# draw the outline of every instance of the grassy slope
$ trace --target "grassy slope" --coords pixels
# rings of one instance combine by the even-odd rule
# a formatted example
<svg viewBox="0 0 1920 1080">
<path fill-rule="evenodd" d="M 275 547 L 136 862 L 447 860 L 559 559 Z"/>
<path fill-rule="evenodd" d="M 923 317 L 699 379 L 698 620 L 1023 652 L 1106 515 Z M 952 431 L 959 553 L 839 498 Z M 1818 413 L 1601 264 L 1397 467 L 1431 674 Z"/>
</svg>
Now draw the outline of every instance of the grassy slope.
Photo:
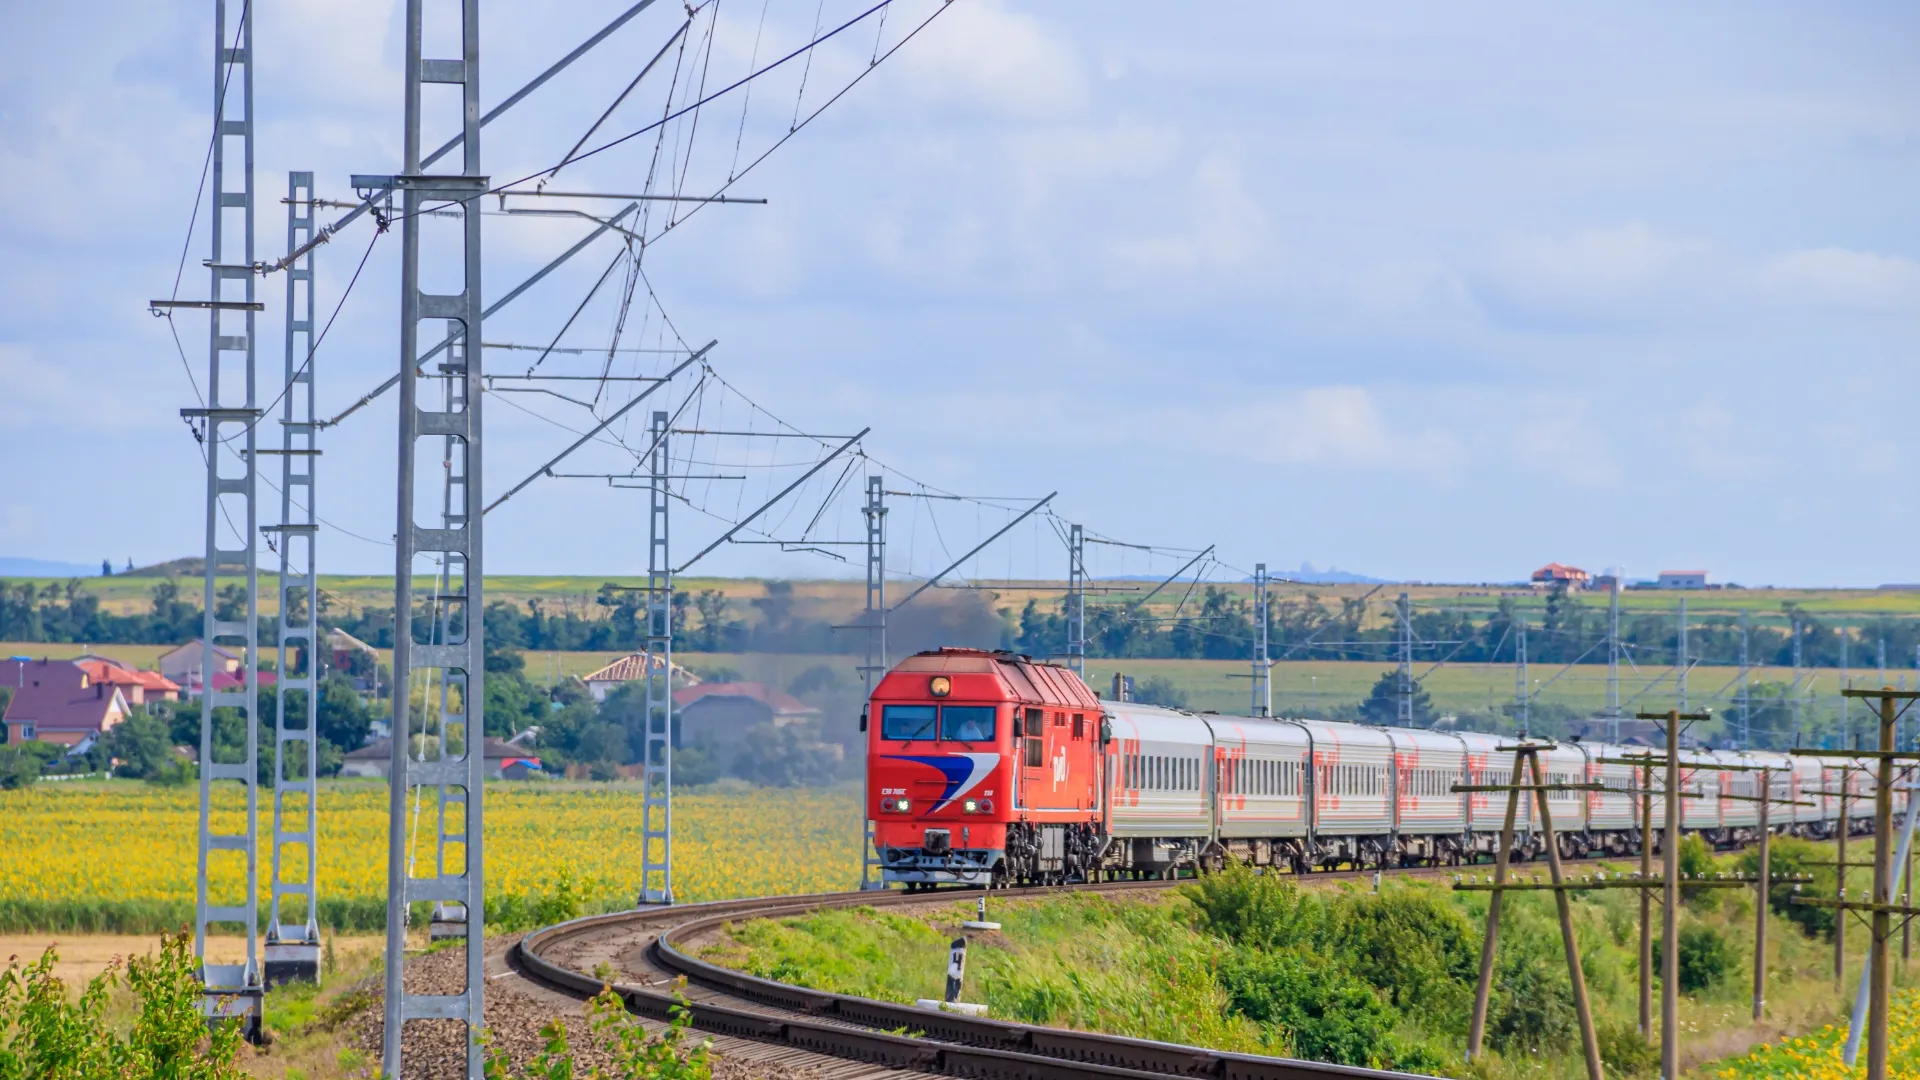
<svg viewBox="0 0 1920 1080">
<path fill-rule="evenodd" d="M 1198 931 L 1188 899 L 1164 895 L 1157 901 L 1084 897 L 999 900 L 989 914 L 1005 925 L 1000 934 L 977 935 L 969 957 L 967 1000 L 985 1001 L 996 1016 L 1256 1052 L 1285 1050 L 1287 1035 L 1234 1014 L 1209 972 L 1232 966 L 1235 949 Z M 912 916 L 865 909 L 738 926 L 709 956 L 745 970 L 812 986 L 896 1001 L 938 996 L 944 981 L 945 946 L 972 908 L 958 904 Z M 1770 917 L 1769 1022 L 1757 1026 L 1749 1021 L 1754 900 L 1746 889 L 1726 889 L 1686 906 L 1684 921 L 1712 926 L 1725 933 L 1739 961 L 1721 983 L 1681 1002 L 1687 1062 L 1708 1061 L 1826 1023 L 1839 1015 L 1831 980 L 1831 946 L 1777 916 Z M 1578 940 L 1599 1026 L 1628 1039 L 1637 1009 L 1637 901 L 1626 890 L 1578 895 L 1574 903 Z M 1522 949 L 1547 958 L 1542 973 L 1566 986 L 1551 900 L 1543 894 L 1517 894 L 1508 900 L 1502 938 L 1503 955 Z M 1460 1058 L 1470 983 L 1455 986 L 1459 1009 L 1409 1019 L 1413 1032 L 1444 1052 L 1449 1075 L 1470 1075 Z M 1520 1052 L 1493 1063 L 1486 1076 L 1580 1077 L 1577 1047 L 1535 1057 Z M 1485 911 L 1484 894 L 1452 894 L 1443 894 L 1468 919 L 1476 946 Z M 1865 945 L 1853 934 L 1851 972 L 1856 973 Z M 1433 883 L 1400 882 L 1388 889 L 1441 890 Z"/>
</svg>

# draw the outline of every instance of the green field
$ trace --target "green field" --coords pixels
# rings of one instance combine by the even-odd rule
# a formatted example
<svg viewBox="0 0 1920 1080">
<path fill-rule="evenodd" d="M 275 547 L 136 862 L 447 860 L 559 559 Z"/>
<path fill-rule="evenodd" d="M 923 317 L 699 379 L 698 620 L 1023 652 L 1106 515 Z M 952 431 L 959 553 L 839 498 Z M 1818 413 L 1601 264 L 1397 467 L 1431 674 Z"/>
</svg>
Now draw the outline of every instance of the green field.
<svg viewBox="0 0 1920 1080">
<path fill-rule="evenodd" d="M 1793 604 L 1836 625 L 1857 625 L 1885 617 L 1920 618 L 1920 590 L 1822 588 L 1818 589 L 1728 588 L 1684 593 L 1632 589 L 1621 594 L 1622 617 L 1673 613 L 1684 594 L 1691 617 L 1704 620 L 1747 612 L 1759 626 L 1785 622 L 1784 605 Z M 1403 590 L 1418 610 L 1448 609 L 1483 617 L 1507 597 L 1534 611 L 1544 603 L 1543 594 L 1516 585 L 1302 585 L 1276 581 L 1271 590 L 1276 603 L 1312 596 L 1333 611 L 1345 600 L 1369 597 L 1367 628 L 1389 624 L 1394 600 Z M 594 599 L 603 583 L 643 584 L 644 576 L 609 575 L 499 575 L 486 578 L 487 598 L 521 604 L 537 599 L 550 611 L 600 612 Z M 101 597 L 104 609 L 121 614 L 146 610 L 153 586 L 169 579 L 181 585 L 189 600 L 198 600 L 199 578 L 139 574 L 78 579 L 84 589 Z M 841 619 L 863 607 L 863 582 L 849 579 L 794 580 L 797 615 Z M 390 575 L 320 575 L 321 588 L 335 603 L 349 607 L 392 608 L 393 587 Z M 1006 591 L 992 594 L 994 606 L 1018 609 L 1031 597 L 1043 607 L 1056 607 L 1066 582 L 980 582 L 988 590 L 1001 583 Z M 735 602 L 736 611 L 748 612 L 748 601 L 766 594 L 763 578 L 688 578 L 675 582 L 684 591 L 718 590 Z M 1153 588 L 1152 582 L 1105 581 L 1090 603 L 1121 602 Z M 1186 595 L 1185 583 L 1162 590 L 1146 606 L 1156 616 L 1170 615 Z M 271 614 L 274 576 L 263 569 L 260 580 L 263 611 Z M 1577 592 L 1573 597 L 1592 610 L 1606 607 L 1605 594 Z M 1245 582 L 1218 582 L 1239 597 L 1250 596 L 1252 587 Z M 10 579 L 44 586 L 64 579 Z M 221 586 L 242 579 L 221 577 Z"/>
</svg>

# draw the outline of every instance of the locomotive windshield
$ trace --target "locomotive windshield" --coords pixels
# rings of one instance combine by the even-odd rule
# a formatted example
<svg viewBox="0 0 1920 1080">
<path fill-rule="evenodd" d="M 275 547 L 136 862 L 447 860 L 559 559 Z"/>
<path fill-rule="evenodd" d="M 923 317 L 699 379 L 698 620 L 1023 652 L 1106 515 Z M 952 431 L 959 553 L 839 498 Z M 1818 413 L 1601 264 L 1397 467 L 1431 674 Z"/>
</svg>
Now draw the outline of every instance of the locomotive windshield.
<svg viewBox="0 0 1920 1080">
<path fill-rule="evenodd" d="M 941 707 L 940 728 L 940 737 L 945 740 L 960 741 L 992 741 L 994 737 L 995 708 L 991 706 L 957 706 L 950 705 Z"/>
<path fill-rule="evenodd" d="M 994 738 L 995 708 L 990 706 L 885 705 L 882 716 L 881 733 L 882 739 L 906 741 L 913 740 L 990 741 Z"/>
<path fill-rule="evenodd" d="M 890 740 L 930 740 L 935 738 L 936 707 L 929 705 L 888 705 L 884 707 L 881 729 L 882 738 Z"/>
</svg>

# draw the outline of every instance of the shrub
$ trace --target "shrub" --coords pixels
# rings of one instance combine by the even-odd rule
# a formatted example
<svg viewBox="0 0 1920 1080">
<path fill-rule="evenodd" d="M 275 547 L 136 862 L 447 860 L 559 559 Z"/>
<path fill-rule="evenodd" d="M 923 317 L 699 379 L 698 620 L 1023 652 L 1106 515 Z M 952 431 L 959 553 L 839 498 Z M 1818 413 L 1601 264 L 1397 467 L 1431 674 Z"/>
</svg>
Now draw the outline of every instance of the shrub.
<svg viewBox="0 0 1920 1080">
<path fill-rule="evenodd" d="M 1479 939 L 1463 914 L 1436 889 L 1412 888 L 1354 896 L 1339 908 L 1338 932 L 1341 955 L 1348 957 L 1356 974 L 1387 996 L 1389 1001 L 1399 1009 L 1427 1007 L 1432 1017 L 1459 1017 L 1467 1014 L 1466 988 L 1477 975 Z"/>
<path fill-rule="evenodd" d="M 1817 865 L 1822 861 L 1831 861 L 1830 855 L 1814 842 L 1788 837 L 1775 837 L 1770 844 L 1770 872 L 1776 875 L 1789 876 L 1812 874 L 1816 880 L 1800 887 L 1799 895 L 1832 899 L 1834 895 L 1834 873 L 1832 868 Z M 1794 905 L 1790 900 L 1796 893 L 1793 884 L 1776 884 L 1769 888 L 1769 906 L 1774 913 L 1790 920 L 1810 936 L 1830 936 L 1834 925 L 1834 909 L 1810 905 Z M 1751 848 L 1741 856 L 1739 865 L 1742 872 L 1757 875 L 1759 871 L 1758 848 Z"/>
<path fill-rule="evenodd" d="M 1656 1074 L 1659 1064 L 1659 1049 L 1657 1044 L 1651 1043 L 1630 1023 L 1600 1024 L 1597 1034 L 1602 1061 L 1608 1075 L 1622 1078 L 1649 1077 Z"/>
<path fill-rule="evenodd" d="M 1261 1024 L 1283 1029 L 1296 1056 L 1339 1064 L 1367 1066 L 1386 1057 L 1399 1013 L 1364 982 L 1341 970 L 1333 961 L 1313 953 L 1291 950 L 1254 955 L 1223 968 L 1218 976 L 1232 1010 Z"/>
<path fill-rule="evenodd" d="M 1690 878 L 1698 878 L 1711 875 L 1717 868 L 1712 850 L 1703 838 L 1696 835 L 1684 837 L 1680 845 L 1678 862 L 1681 873 Z M 1711 897 L 1715 889 L 1683 886 L 1680 891 L 1684 901 L 1692 904 Z"/>
<path fill-rule="evenodd" d="M 1690 923 L 1679 930 L 1678 984 L 1681 991 L 1690 995 L 1716 986 L 1738 967 L 1738 956 L 1723 932 L 1712 926 Z M 1653 943 L 1656 975 L 1664 969 L 1663 942 L 1657 939 Z"/>
<path fill-rule="evenodd" d="M 1331 934 L 1330 917 L 1321 898 L 1280 877 L 1256 874 L 1246 866 L 1231 862 L 1221 872 L 1207 875 L 1181 889 L 1193 906 L 1198 930 L 1236 944 L 1269 947 L 1322 945 Z"/>
<path fill-rule="evenodd" d="M 1573 1037 L 1575 1022 L 1570 985 L 1557 932 L 1550 938 L 1543 924 L 1527 922 L 1526 909 L 1516 904 L 1509 909 L 1513 918 L 1503 930 L 1495 973 L 1494 996 L 1488 1028 L 1488 1042 L 1503 1053 L 1551 1053 L 1566 1047 Z"/>
<path fill-rule="evenodd" d="M 24 967 L 15 961 L 0 973 L 0 1077 L 90 1078 L 111 1076 L 123 1080 L 246 1080 L 236 1061 L 242 1037 L 238 1022 L 221 1023 L 210 1029 L 200 1009 L 200 989 L 189 935 L 163 935 L 158 956 L 128 960 L 124 979 L 136 998 L 137 1014 L 123 1036 L 107 1014 L 110 991 L 120 981 L 117 967 L 110 967 L 90 980 L 81 994 L 70 1001 L 65 982 L 52 974 L 56 953 L 49 948 L 38 961 Z"/>
</svg>

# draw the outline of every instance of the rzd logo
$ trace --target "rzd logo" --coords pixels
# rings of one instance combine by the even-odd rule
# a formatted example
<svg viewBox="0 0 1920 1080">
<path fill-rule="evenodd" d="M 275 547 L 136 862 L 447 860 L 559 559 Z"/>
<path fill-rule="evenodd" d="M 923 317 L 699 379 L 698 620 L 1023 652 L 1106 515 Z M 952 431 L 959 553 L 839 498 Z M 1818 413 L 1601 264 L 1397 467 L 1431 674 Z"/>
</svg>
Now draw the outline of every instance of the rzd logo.
<svg viewBox="0 0 1920 1080">
<path fill-rule="evenodd" d="M 1068 768 L 1067 756 L 1063 746 L 1057 752 L 1053 762 L 1053 785 L 1056 789 L 1067 780 Z"/>
</svg>

